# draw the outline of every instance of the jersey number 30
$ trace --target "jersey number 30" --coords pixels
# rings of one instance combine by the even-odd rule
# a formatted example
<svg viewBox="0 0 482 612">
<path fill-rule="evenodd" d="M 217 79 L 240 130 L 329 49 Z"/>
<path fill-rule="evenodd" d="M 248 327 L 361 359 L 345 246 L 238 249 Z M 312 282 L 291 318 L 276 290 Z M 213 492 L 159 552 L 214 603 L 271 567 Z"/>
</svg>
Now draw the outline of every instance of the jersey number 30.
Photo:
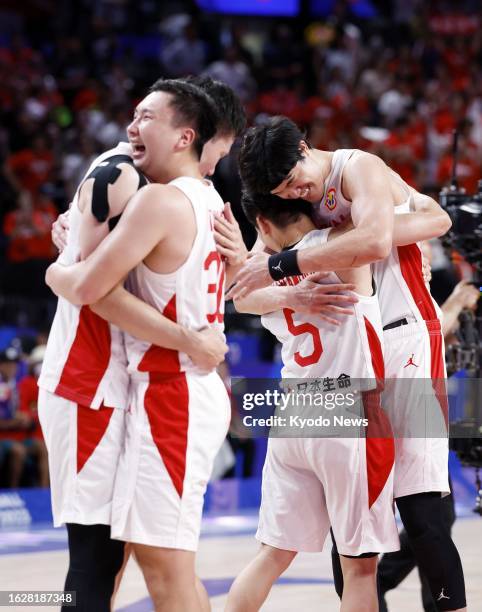
<svg viewBox="0 0 482 612">
<path fill-rule="evenodd" d="M 215 322 L 222 323 L 224 318 L 223 313 L 221 310 L 222 301 L 224 300 L 224 289 L 225 267 L 218 252 L 216 251 L 211 251 L 206 258 L 204 264 L 204 270 L 209 271 L 212 265 L 215 264 L 216 268 L 216 276 L 217 280 L 213 283 L 209 283 L 207 288 L 208 294 L 215 294 L 215 308 L 214 312 L 206 314 L 208 323 L 213 323 Z"/>
<path fill-rule="evenodd" d="M 300 324 L 296 324 L 293 319 L 294 310 L 288 308 L 284 308 L 283 311 L 289 332 L 294 336 L 298 336 L 308 334 L 312 337 L 313 345 L 313 350 L 311 354 L 304 356 L 297 352 L 294 353 L 294 360 L 299 366 L 304 367 L 314 364 L 318 362 L 323 352 L 323 348 L 318 328 L 313 324 L 306 322 Z"/>
</svg>

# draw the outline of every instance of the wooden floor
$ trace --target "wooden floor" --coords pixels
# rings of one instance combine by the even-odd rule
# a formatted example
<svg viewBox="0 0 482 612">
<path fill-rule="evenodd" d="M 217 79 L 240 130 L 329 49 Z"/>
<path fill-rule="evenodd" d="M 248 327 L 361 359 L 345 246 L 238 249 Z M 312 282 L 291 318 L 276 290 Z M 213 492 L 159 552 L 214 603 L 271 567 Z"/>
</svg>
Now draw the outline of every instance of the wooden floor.
<svg viewBox="0 0 482 612">
<path fill-rule="evenodd" d="M 0 590 L 59 590 L 62 586 L 67 560 L 65 545 L 65 533 L 61 530 L 46 530 L 38 534 L 18 533 L 7 537 L 0 535 Z M 340 608 L 332 583 L 329 549 L 321 554 L 300 555 L 285 574 L 285 583 L 276 585 L 262 610 L 266 612 L 290 612 L 335 611 Z M 237 519 L 232 518 L 224 536 L 222 526 L 214 530 L 206 529 L 211 534 L 202 538 L 198 555 L 198 572 L 210 591 L 213 612 L 222 612 L 227 590 L 231 581 L 255 553 L 257 546 L 252 534 L 252 525 L 248 525 L 249 534 L 237 536 L 233 524 Z M 469 607 L 470 611 L 482 611 L 482 565 L 481 558 L 482 536 L 482 518 L 474 516 L 456 521 L 454 528 L 454 536 L 462 557 L 465 572 Z M 141 574 L 134 562 L 130 561 L 119 593 L 116 610 L 127 612 L 147 612 L 152 610 Z M 421 611 L 418 577 L 415 571 L 396 590 L 389 593 L 387 599 L 390 612 L 414 612 Z M 30 550 L 35 541 L 39 542 L 39 551 Z M 34 608 L 19 607 L 8 609 L 22 611 Z M 18 552 L 24 545 L 29 552 Z M 41 610 L 55 610 L 52 606 Z M 44 550 L 49 547 L 61 550 Z"/>
</svg>

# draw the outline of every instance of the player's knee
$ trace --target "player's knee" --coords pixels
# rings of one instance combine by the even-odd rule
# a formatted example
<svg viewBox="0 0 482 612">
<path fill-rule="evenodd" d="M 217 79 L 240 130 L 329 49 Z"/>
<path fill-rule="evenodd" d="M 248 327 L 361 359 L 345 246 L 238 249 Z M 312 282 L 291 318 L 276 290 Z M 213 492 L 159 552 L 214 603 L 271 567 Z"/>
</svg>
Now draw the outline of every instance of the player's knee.
<svg viewBox="0 0 482 612">
<path fill-rule="evenodd" d="M 195 581 L 194 560 L 194 554 L 186 551 L 159 548 L 140 545 L 133 545 L 135 556 L 143 572 L 145 578 L 148 584 L 154 584 L 154 589 L 162 591 L 169 587 L 177 587 L 190 584 L 194 585 Z"/>
<path fill-rule="evenodd" d="M 283 573 L 289 566 L 295 557 L 297 553 L 293 551 L 290 551 L 273 547 L 263 543 L 259 554 L 263 555 L 267 559 L 269 563 L 277 569 L 279 573 Z"/>
<path fill-rule="evenodd" d="M 410 539 L 416 538 L 439 531 L 438 525 L 441 521 L 441 498 L 439 494 L 426 493 L 402 497 L 397 500 L 397 504 L 403 524 Z"/>
<path fill-rule="evenodd" d="M 371 578 L 375 579 L 377 564 L 377 556 L 369 557 L 367 558 L 357 557 L 350 558 L 342 556 L 341 561 L 344 580 L 358 580 Z"/>
</svg>

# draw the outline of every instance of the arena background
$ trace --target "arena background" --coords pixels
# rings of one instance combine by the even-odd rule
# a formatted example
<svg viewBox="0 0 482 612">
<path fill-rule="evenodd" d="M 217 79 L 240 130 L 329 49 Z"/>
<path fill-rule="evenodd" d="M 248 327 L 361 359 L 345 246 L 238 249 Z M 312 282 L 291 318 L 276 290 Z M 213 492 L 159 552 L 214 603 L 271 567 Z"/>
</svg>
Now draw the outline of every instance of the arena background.
<svg viewBox="0 0 482 612">
<path fill-rule="evenodd" d="M 410 185 L 435 196 L 450 179 L 452 131 L 459 129 L 459 183 L 473 194 L 482 175 L 482 42 L 480 1 L 358 0 L 200 0 L 196 2 L 143 0 L 3 0 L 0 5 L 0 352 L 13 347 L 18 353 L 16 410 L 25 415 L 14 435 L 0 426 L 0 443 L 11 438 L 25 447 L 20 474 L 12 480 L 12 459 L 3 443 L 0 460 L 0 589 L 61 589 L 66 557 L 66 533 L 50 529 L 49 490 L 38 486 L 43 482 L 39 457 L 25 440 L 41 445 L 41 435 L 35 421 L 34 383 L 56 302 L 43 282 L 44 271 L 57 254 L 50 240 L 50 226 L 58 214 L 66 210 L 79 181 L 95 155 L 125 139 L 125 129 L 135 105 L 149 85 L 160 76 L 173 77 L 203 73 L 228 83 L 245 103 L 250 125 L 262 122 L 268 115 L 285 114 L 304 127 L 312 145 L 322 149 L 361 148 L 382 156 Z M 252 555 L 265 441 L 234 437 L 226 458 L 208 492 L 198 570 L 213 598 L 213 608 L 220 611 L 229 583 Z M 274 590 L 265 610 L 334 610 L 336 606 L 328 554 L 301 557 Z M 475 502 L 474 474 L 452 455 L 452 476 L 459 520 L 453 528 L 466 572 L 470 610 L 482 609 L 482 572 L 480 565 L 481 518 L 471 512 Z M 231 375 L 276 377 L 280 369 L 278 347 L 269 334 L 263 332 L 257 317 L 238 316 L 228 303 L 226 320 L 230 349 L 228 364 Z M 452 260 L 437 243 L 432 245 L 432 294 L 443 304 L 460 278 L 470 276 L 470 268 L 459 257 Z M 225 201 L 230 201 L 249 247 L 255 238 L 239 207 L 240 184 L 236 168 L 237 145 L 219 165 L 214 180 Z M 150 610 L 139 571 L 131 565 L 118 600 L 121 610 Z M 388 599 L 390 610 L 422 610 L 415 571 Z M 452 397 L 452 410 L 464 403 L 457 390 Z"/>
</svg>

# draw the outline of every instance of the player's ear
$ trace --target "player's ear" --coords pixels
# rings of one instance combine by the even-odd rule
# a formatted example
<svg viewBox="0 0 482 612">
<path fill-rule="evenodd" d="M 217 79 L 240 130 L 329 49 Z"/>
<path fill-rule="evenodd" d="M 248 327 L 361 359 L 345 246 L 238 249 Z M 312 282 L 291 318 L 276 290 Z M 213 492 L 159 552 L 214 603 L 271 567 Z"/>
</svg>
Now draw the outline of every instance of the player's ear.
<svg viewBox="0 0 482 612">
<path fill-rule="evenodd" d="M 261 215 L 256 216 L 256 222 L 258 230 L 260 231 L 261 235 L 270 235 L 271 231 L 271 225 L 269 221 Z"/>
<path fill-rule="evenodd" d="M 196 137 L 196 133 L 194 129 L 189 127 L 187 127 L 182 130 L 178 142 L 178 147 L 183 150 L 188 148 L 192 146 Z"/>
<path fill-rule="evenodd" d="M 307 154 L 309 150 L 309 148 L 306 142 L 307 141 L 301 140 L 299 146 L 300 151 L 302 152 L 303 156 Z"/>
</svg>

